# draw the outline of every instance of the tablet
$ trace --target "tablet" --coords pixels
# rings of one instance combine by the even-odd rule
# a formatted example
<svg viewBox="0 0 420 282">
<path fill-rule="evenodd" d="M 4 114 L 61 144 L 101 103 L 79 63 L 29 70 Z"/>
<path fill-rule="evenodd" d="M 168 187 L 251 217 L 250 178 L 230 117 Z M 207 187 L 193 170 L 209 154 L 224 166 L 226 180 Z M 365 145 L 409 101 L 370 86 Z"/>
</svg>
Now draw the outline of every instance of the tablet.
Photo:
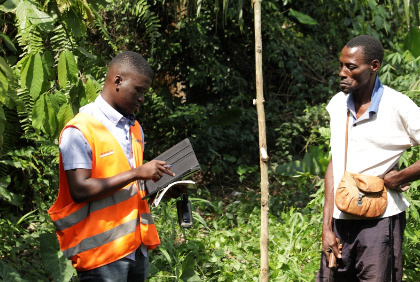
<svg viewBox="0 0 420 282">
<path fill-rule="evenodd" d="M 153 180 L 149 180 L 145 181 L 145 185 L 147 193 L 147 195 L 141 199 L 146 199 L 154 195 L 161 190 L 173 182 L 186 179 L 201 169 L 189 139 L 187 138 L 185 139 L 156 157 L 155 160 L 159 160 L 166 161 L 168 165 L 172 165 L 171 170 L 176 175 L 173 177 L 164 173 L 163 176 L 159 181 L 155 182 Z"/>
</svg>

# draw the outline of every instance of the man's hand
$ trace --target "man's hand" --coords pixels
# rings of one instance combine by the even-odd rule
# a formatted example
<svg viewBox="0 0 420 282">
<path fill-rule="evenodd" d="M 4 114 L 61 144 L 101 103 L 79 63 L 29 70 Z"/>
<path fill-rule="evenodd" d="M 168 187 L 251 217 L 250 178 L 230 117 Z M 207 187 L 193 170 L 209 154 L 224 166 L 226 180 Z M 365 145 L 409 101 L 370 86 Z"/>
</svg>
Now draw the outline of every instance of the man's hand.
<svg viewBox="0 0 420 282">
<path fill-rule="evenodd" d="M 171 176 L 175 176 L 175 174 L 171 171 L 169 167 L 166 167 L 167 163 L 165 161 L 153 160 L 151 161 L 146 163 L 136 168 L 138 175 L 140 175 L 139 179 L 146 180 L 152 180 L 155 182 L 159 181 L 162 177 L 164 173 L 169 175 Z"/>
<path fill-rule="evenodd" d="M 330 254 L 333 253 L 336 258 L 341 258 L 341 247 L 338 245 L 336 237 L 332 230 L 332 218 L 334 207 L 334 180 L 332 160 L 331 160 L 327 168 L 325 176 L 325 194 L 324 205 L 322 241 L 322 251 L 325 255 L 329 263 L 330 261 Z"/>
<path fill-rule="evenodd" d="M 410 183 L 399 184 L 398 177 L 399 176 L 398 169 L 398 165 L 396 165 L 395 167 L 384 176 L 384 183 L 385 187 L 396 191 L 401 192 L 407 191 L 410 187 Z"/>
<path fill-rule="evenodd" d="M 323 231 L 322 238 L 322 251 L 326 257 L 328 262 L 330 263 L 330 256 L 331 252 L 333 253 L 336 258 L 341 259 L 342 247 L 342 245 L 338 243 L 338 241 L 335 235 L 332 231 Z"/>
<path fill-rule="evenodd" d="M 136 180 L 147 180 L 151 179 L 154 181 L 158 181 L 163 175 L 163 173 L 167 174 L 171 176 L 175 176 L 165 161 L 161 161 L 153 160 L 139 167 L 123 172 L 111 177 L 105 178 L 91 178 L 91 169 L 79 169 L 67 170 L 66 173 L 70 194 L 74 202 L 80 203 L 97 199 L 108 194 L 116 191 L 122 188 L 126 185 Z"/>
</svg>

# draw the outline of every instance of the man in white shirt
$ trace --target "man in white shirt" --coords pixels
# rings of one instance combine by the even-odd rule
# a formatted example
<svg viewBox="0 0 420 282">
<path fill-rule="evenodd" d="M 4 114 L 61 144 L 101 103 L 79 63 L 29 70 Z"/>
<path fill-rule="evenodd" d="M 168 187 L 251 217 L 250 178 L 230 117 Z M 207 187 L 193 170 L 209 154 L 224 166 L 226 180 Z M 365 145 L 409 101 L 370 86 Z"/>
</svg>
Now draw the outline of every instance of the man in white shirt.
<svg viewBox="0 0 420 282">
<path fill-rule="evenodd" d="M 399 158 L 408 147 L 420 145 L 420 108 L 406 96 L 382 84 L 377 75 L 382 63 L 384 51 L 380 42 L 372 36 L 363 35 L 351 39 L 342 50 L 340 58 L 340 86 L 342 91 L 333 97 L 327 107 L 330 117 L 332 158 L 328 166 L 325 178 L 325 200 L 323 220 L 321 267 L 317 274 L 316 281 L 328 281 L 332 278 L 336 281 L 402 281 L 402 242 L 405 225 L 405 211 L 409 205 L 402 192 L 408 189 L 408 182 L 420 179 L 420 161 L 399 172 L 395 170 Z M 354 173 L 359 173 L 376 176 L 384 179 L 388 200 L 385 212 L 379 218 L 369 219 L 352 216 L 339 210 L 335 205 L 334 198 L 339 183 L 345 170 Z M 329 254 L 332 250 L 338 262 L 338 269 L 332 273 L 328 266 Z M 346 120 L 349 111 L 348 142 L 347 154 L 345 151 Z M 340 239 L 342 250 L 338 245 L 336 238 Z"/>
</svg>

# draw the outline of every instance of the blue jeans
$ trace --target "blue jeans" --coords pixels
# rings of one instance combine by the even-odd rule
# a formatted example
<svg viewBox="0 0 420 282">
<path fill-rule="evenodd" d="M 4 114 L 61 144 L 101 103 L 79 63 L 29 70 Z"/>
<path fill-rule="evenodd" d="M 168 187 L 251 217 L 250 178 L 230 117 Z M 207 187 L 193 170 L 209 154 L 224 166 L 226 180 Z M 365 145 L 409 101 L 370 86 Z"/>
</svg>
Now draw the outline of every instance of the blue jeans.
<svg viewBox="0 0 420 282">
<path fill-rule="evenodd" d="M 80 281 L 106 282 L 135 281 L 145 281 L 148 275 L 149 269 L 149 264 L 148 257 L 144 256 L 139 247 L 136 252 L 136 261 L 125 258 L 116 261 L 98 268 L 86 271 L 78 271 L 78 277 Z"/>
</svg>

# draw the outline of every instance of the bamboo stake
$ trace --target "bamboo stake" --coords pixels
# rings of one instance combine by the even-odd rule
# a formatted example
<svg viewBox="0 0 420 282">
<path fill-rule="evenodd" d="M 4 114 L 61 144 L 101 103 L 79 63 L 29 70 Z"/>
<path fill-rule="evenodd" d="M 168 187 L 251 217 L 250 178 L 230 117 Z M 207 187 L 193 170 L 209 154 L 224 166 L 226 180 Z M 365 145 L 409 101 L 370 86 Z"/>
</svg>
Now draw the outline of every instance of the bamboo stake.
<svg viewBox="0 0 420 282">
<path fill-rule="evenodd" d="M 264 106 L 263 89 L 262 58 L 261 20 L 261 4 L 262 0 L 253 0 L 254 12 L 255 47 L 256 77 L 256 100 L 254 100 L 254 105 L 256 103 L 258 119 L 259 137 L 260 159 L 261 187 L 261 223 L 260 244 L 261 266 L 260 281 L 264 282 L 268 281 L 269 273 L 268 246 L 268 220 L 269 206 L 268 177 L 268 169 L 267 162 L 268 158 L 266 140 L 266 130 Z"/>
</svg>

